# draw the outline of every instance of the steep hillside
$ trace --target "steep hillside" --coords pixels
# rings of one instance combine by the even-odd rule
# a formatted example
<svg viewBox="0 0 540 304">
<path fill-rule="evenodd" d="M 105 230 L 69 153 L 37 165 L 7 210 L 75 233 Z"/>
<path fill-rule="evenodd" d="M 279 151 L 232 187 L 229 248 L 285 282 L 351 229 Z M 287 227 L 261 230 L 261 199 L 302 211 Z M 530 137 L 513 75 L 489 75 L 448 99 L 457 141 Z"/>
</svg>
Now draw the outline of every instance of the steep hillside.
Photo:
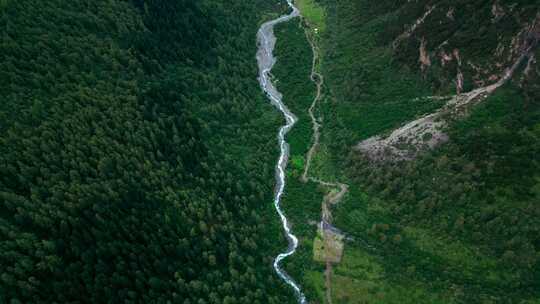
<svg viewBox="0 0 540 304">
<path fill-rule="evenodd" d="M 427 81 L 433 82 L 435 88 L 454 86 L 457 93 L 468 91 L 494 83 L 504 76 L 505 70 L 514 64 L 518 58 L 536 46 L 540 37 L 540 16 L 537 1 L 500 1 L 417 1 L 404 4 L 393 10 L 383 12 L 390 18 L 386 30 L 379 35 L 379 44 L 392 44 L 393 54 L 398 61 L 423 74 Z M 534 56 L 530 60 L 532 65 Z"/>
<path fill-rule="evenodd" d="M 469 91 L 475 88 L 494 83 L 504 75 L 505 69 L 512 65 L 518 57 L 537 44 L 540 34 L 540 15 L 538 11 L 538 1 L 485 1 L 481 0 L 447 1 L 422 1 L 382 1 L 368 5 L 362 2 L 353 4 L 343 3 L 350 12 L 335 12 L 346 20 L 335 20 L 344 25 L 351 35 L 361 35 L 358 30 L 361 27 L 369 27 L 369 34 L 373 40 L 374 46 L 386 48 L 390 52 L 396 64 L 419 74 L 437 90 L 444 93 Z M 346 83 L 358 81 L 359 77 L 341 77 Z M 355 21 L 348 19 L 350 13 L 355 11 Z M 337 52 L 346 50 L 337 48 Z M 352 44 L 359 43 L 353 39 Z M 531 64 L 536 60 L 531 59 Z"/>
<path fill-rule="evenodd" d="M 331 289 L 333 303 L 536 303 L 540 297 L 540 211 L 538 190 L 540 182 L 540 69 L 538 65 L 540 30 L 539 1 L 305 1 L 299 4 L 306 12 L 304 16 L 322 51 L 321 67 L 326 83 L 323 101 L 318 110 L 324 122 L 321 137 L 321 152 L 315 158 L 315 173 L 328 179 L 345 181 L 351 185 L 350 192 L 333 211 L 334 224 L 348 235 L 342 261 L 334 266 Z M 438 112 L 431 122 L 439 125 L 445 139 L 433 147 L 429 145 L 435 133 L 415 131 L 416 123 L 409 125 L 411 130 L 421 134 L 420 144 L 434 149 L 415 150 L 406 157 L 374 157 L 353 148 L 359 143 L 374 136 L 385 138 L 398 128 Z M 297 257 L 294 265 L 302 265 L 307 290 L 312 290 L 311 296 L 325 302 L 322 265 L 313 260 L 310 247 L 316 227 L 305 228 L 307 252 Z M 312 186 L 308 184 L 292 191 L 296 201 L 311 205 L 309 210 L 320 204 Z M 395 141 L 397 149 L 409 149 L 412 143 Z M 297 217 L 303 226 L 314 216 Z"/>
<path fill-rule="evenodd" d="M 383 13 L 387 18 L 384 31 L 378 35 L 380 43 L 391 45 L 393 52 L 393 58 L 397 60 L 399 65 L 418 71 L 439 95 L 445 92 L 451 87 L 455 87 L 455 96 L 431 98 L 447 99 L 446 105 L 439 111 L 411 122 L 401 128 L 396 130 L 386 138 L 374 137 L 359 144 L 358 149 L 373 159 L 410 159 L 427 149 L 432 149 L 449 140 L 445 130 L 450 120 L 467 113 L 472 104 L 479 102 L 513 79 L 528 99 L 534 99 L 539 85 L 533 81 L 537 78 L 535 53 L 540 39 L 540 15 L 536 6 L 523 2 L 516 3 L 480 2 L 449 3 L 442 1 L 434 3 L 407 3 L 392 11 Z M 409 20 L 421 10 L 423 4 L 425 9 L 413 22 L 403 24 L 404 20 Z M 400 28 L 404 29 L 400 34 L 394 32 Z"/>
<path fill-rule="evenodd" d="M 0 303 L 294 303 L 294 296 L 278 279 L 271 266 L 272 258 L 279 248 L 285 247 L 278 221 L 272 209 L 273 163 L 277 154 L 274 138 L 280 119 L 261 93 L 257 80 L 255 36 L 263 13 L 276 12 L 283 8 L 270 6 L 266 1 L 156 1 L 152 0 L 66 1 L 0 1 L 0 89 L 2 96 L 0 117 Z"/>
</svg>

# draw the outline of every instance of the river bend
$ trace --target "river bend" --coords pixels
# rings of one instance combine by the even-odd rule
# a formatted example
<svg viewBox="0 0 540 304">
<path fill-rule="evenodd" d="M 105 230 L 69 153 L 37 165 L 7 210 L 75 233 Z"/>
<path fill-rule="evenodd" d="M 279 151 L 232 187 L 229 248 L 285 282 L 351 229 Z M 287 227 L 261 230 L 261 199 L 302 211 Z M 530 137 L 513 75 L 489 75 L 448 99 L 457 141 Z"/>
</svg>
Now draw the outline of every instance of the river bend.
<svg viewBox="0 0 540 304">
<path fill-rule="evenodd" d="M 299 15 L 299 10 L 293 5 L 292 0 L 286 0 L 292 11 L 288 14 L 262 24 L 258 32 L 257 37 L 258 47 L 257 58 L 259 70 L 259 83 L 273 105 L 284 115 L 286 122 L 279 130 L 278 135 L 278 140 L 280 148 L 280 155 L 276 167 L 276 186 L 274 198 L 274 206 L 281 220 L 285 234 L 289 244 L 287 250 L 279 254 L 274 260 L 273 266 L 276 272 L 285 282 L 293 288 L 300 304 L 308 303 L 300 287 L 283 269 L 281 265 L 282 260 L 295 253 L 298 245 L 298 239 L 292 232 L 288 220 L 280 206 L 282 196 L 284 192 L 286 181 L 286 176 L 285 172 L 289 156 L 289 146 L 285 139 L 286 135 L 297 121 L 296 117 L 286 106 L 282 101 L 282 95 L 275 87 L 271 80 L 270 72 L 276 61 L 273 55 L 273 51 L 275 47 L 276 39 L 274 32 L 274 25 L 291 20 Z"/>
</svg>

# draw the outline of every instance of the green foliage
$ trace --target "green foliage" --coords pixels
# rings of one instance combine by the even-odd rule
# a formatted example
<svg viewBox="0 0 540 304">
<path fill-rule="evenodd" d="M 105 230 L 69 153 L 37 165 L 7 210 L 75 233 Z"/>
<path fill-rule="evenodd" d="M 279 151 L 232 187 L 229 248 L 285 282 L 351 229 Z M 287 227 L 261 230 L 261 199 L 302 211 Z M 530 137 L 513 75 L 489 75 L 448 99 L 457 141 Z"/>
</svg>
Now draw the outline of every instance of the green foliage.
<svg viewBox="0 0 540 304">
<path fill-rule="evenodd" d="M 317 33 L 321 33 L 325 31 L 326 26 L 325 21 L 325 11 L 323 7 L 319 4 L 318 4 L 316 0 L 297 0 L 295 3 L 301 12 L 302 15 L 308 22 L 313 29 L 317 29 Z"/>
<path fill-rule="evenodd" d="M 308 110 L 315 96 L 316 89 L 315 85 L 310 79 L 312 63 L 312 51 L 299 20 L 280 24 L 275 29 L 277 40 L 275 53 L 277 60 L 273 72 L 277 79 L 278 90 L 283 94 L 283 101 L 299 119 L 297 123 L 287 136 L 287 141 L 290 145 L 291 164 L 287 172 L 287 182 L 284 195 L 282 199 L 282 206 L 292 226 L 294 234 L 300 238 L 299 247 L 294 255 L 285 260 L 285 268 L 290 275 L 298 281 L 310 301 L 317 298 L 316 286 L 310 283 L 308 279 L 309 274 L 314 271 L 321 271 L 321 266 L 313 262 L 312 242 L 316 232 L 316 222 L 320 220 L 321 204 L 324 194 L 315 182 L 302 183 L 299 178 L 303 172 L 305 163 L 305 156 L 311 144 L 312 128 Z"/>
<path fill-rule="evenodd" d="M 271 264 L 274 254 L 285 245 L 271 202 L 274 183 L 274 165 L 277 154 L 275 135 L 281 119 L 265 98 L 258 85 L 254 41 L 261 11 L 274 9 L 263 1 L 111 1 L 25 1 L 10 1 L 0 14 L 0 26 L 4 29 L 0 47 L 0 89 L 3 95 L 0 110 L 0 303 L 286 303 L 294 301 L 291 292 L 274 273 Z"/>
<path fill-rule="evenodd" d="M 334 301 L 338 303 L 403 303 L 424 303 L 428 304 L 437 303 L 455 303 L 445 294 L 438 294 L 425 286 L 427 285 L 417 282 L 405 281 L 401 282 L 385 280 L 383 266 L 385 261 L 370 255 L 361 248 L 351 246 L 346 249 L 343 261 L 334 268 L 333 284 L 334 288 L 333 295 Z"/>
<path fill-rule="evenodd" d="M 536 189 L 538 182 L 539 163 L 536 156 L 540 152 L 538 127 L 540 104 L 527 104 L 516 88 L 506 87 L 476 107 L 469 118 L 455 123 L 450 130 L 452 141 L 441 149 L 408 163 L 380 166 L 356 158 L 350 172 L 370 194 L 385 200 L 378 205 L 385 215 L 376 221 L 377 215 L 366 214 L 371 222 L 386 223 L 396 228 L 406 241 L 399 245 L 399 257 L 393 254 L 396 250 L 382 243 L 379 234 L 371 235 L 379 237 L 380 254 L 385 256 L 385 265 L 392 265 L 391 271 L 413 264 L 417 278 L 439 284 L 454 284 L 463 287 L 463 293 L 453 295 L 468 302 L 491 297 L 503 302 L 510 298 L 515 299 L 537 298 L 539 290 L 537 279 L 539 274 L 538 243 L 539 222 Z M 350 204 L 340 211 L 342 224 L 362 237 L 368 223 L 354 223 Z M 414 233 L 413 225 L 441 236 L 442 240 L 426 237 L 426 233 Z M 460 249 L 452 249 L 453 243 L 459 243 Z M 423 256 L 427 253 L 431 256 L 428 260 Z"/>
<path fill-rule="evenodd" d="M 397 43 L 392 51 L 394 58 L 397 63 L 420 73 L 419 50 L 422 39 L 426 44 L 426 51 L 431 60 L 431 65 L 424 74 L 428 83 L 434 88 L 446 92 L 454 87 L 458 64 L 454 58 L 450 62 L 442 63 L 442 51 L 450 55 L 455 51 L 459 51 L 461 62 L 460 71 L 464 74 L 466 90 L 478 86 L 492 75 L 503 73 L 505 68 L 513 63 L 516 58 L 516 46 L 512 40 L 516 38 L 525 25 L 533 21 L 538 10 L 538 1 L 505 1 L 493 2 L 481 0 L 448 0 L 436 1 L 423 0 L 414 2 L 394 1 L 382 1 L 377 4 L 363 7 L 365 16 L 374 16 L 371 18 L 385 18 L 384 26 L 377 34 L 377 43 L 382 46 L 388 46 Z M 401 35 L 427 12 L 429 8 L 433 8 L 420 25 L 408 36 L 399 41 L 395 39 Z M 495 10 L 496 4 L 499 11 Z"/>
<path fill-rule="evenodd" d="M 328 32 L 323 35 L 322 46 L 324 56 L 322 69 L 334 101 L 326 107 L 326 117 L 336 117 L 329 122 L 341 125 L 340 134 L 349 146 L 360 139 L 380 133 L 397 126 L 419 115 L 432 111 L 441 106 L 442 102 L 419 98 L 431 94 L 429 86 L 422 82 L 422 78 L 408 69 L 395 63 L 389 48 L 377 44 L 377 35 L 386 27 L 388 15 L 375 15 L 371 12 L 377 5 L 363 1 L 347 2 L 322 1 L 327 5 L 328 17 Z M 377 3 L 386 3 L 384 0 Z"/>
<path fill-rule="evenodd" d="M 279 24 L 275 29 L 277 40 L 275 54 L 277 61 L 276 65 L 273 70 L 273 74 L 276 79 L 276 85 L 279 91 L 283 93 L 283 103 L 297 116 L 298 121 L 288 135 L 287 140 L 290 146 L 293 157 L 304 157 L 308 150 L 311 142 L 312 132 L 312 127 L 311 120 L 307 111 L 311 104 L 315 96 L 316 90 L 315 84 L 310 79 L 312 59 L 312 51 L 307 41 L 299 20 L 294 20 L 290 22 Z"/>
<path fill-rule="evenodd" d="M 451 35 L 477 41 L 460 44 L 462 55 L 475 60 L 485 55 L 493 45 L 493 28 L 501 27 L 498 33 L 504 41 L 516 32 L 515 20 L 529 20 L 538 10 L 527 10 L 525 1 L 518 3 L 513 12 L 514 21 L 502 19 L 491 25 L 491 18 L 471 17 L 461 22 L 457 30 L 447 24 L 445 7 L 456 2 L 438 1 L 438 9 L 411 38 L 401 43 L 397 52 L 390 49 L 393 40 L 426 11 L 426 1 L 320 1 L 327 13 L 327 29 L 321 40 L 324 57 L 322 69 L 327 83 L 326 97 L 321 109 L 325 122 L 321 145 L 325 152 L 321 158 L 325 172 L 345 172 L 347 176 L 338 177 L 345 182 L 350 178 L 351 191 L 333 212 L 335 225 L 350 235 L 355 240 L 345 244 L 344 265 L 335 266 L 336 276 L 332 288 L 335 302 L 351 302 L 401 303 L 406 299 L 414 299 L 413 303 L 510 303 L 533 302 L 539 298 L 539 248 L 538 179 L 539 131 L 538 76 L 534 71 L 525 80 L 518 79 L 475 107 L 468 118 L 453 122 L 448 130 L 451 140 L 447 145 L 412 162 L 385 165 L 372 163 L 349 149 L 359 140 L 386 132 L 419 115 L 433 111 L 445 101 L 432 99 L 427 95 L 446 94 L 450 88 L 448 76 L 455 77 L 455 70 L 448 75 L 434 71 L 421 76 L 418 70 L 419 37 L 425 36 L 430 40 L 429 49 Z M 468 1 L 456 12 L 456 16 L 485 16 L 488 3 L 484 1 Z M 485 40 L 477 32 L 484 24 Z M 465 70 L 466 77 L 472 78 L 469 71 Z"/>
</svg>

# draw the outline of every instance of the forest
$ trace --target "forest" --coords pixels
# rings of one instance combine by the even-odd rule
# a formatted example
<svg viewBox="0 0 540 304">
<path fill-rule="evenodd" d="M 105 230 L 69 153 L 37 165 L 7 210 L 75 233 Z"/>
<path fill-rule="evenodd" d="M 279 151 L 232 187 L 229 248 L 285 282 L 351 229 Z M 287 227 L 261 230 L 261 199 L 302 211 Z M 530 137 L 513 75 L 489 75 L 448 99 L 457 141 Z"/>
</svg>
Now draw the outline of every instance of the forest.
<svg viewBox="0 0 540 304">
<path fill-rule="evenodd" d="M 273 167 L 277 153 L 275 134 L 281 119 L 265 98 L 257 83 L 256 48 L 256 30 L 261 22 L 284 8 L 268 1 L 216 0 L 150 0 L 70 1 L 0 0 L 0 87 L 2 97 L 0 115 L 0 303 L 289 303 L 294 301 L 292 294 L 275 275 L 271 266 L 273 256 L 286 245 L 272 207 Z"/>
<path fill-rule="evenodd" d="M 540 164 L 540 87 L 538 67 L 525 61 L 510 82 L 483 101 L 474 105 L 447 127 L 450 142 L 436 150 L 424 153 L 413 161 L 375 163 L 357 152 L 350 152 L 342 160 L 346 172 L 363 194 L 356 199 L 338 208 L 337 212 L 344 229 L 369 240 L 376 252 L 371 254 L 384 261 L 385 272 L 398 281 L 410 280 L 420 282 L 435 298 L 424 295 L 417 302 L 434 302 L 437 297 L 444 303 L 527 303 L 540 297 L 540 209 L 538 197 Z M 361 108 L 357 115 L 340 111 L 339 106 L 333 105 L 344 124 L 333 132 L 352 135 L 341 143 L 347 143 L 385 132 L 425 113 L 431 112 L 438 102 L 424 96 L 454 94 L 492 83 L 494 76 L 502 73 L 518 55 L 520 38 L 531 28 L 529 39 L 538 39 L 538 1 L 420 1 L 413 3 L 383 1 L 374 6 L 363 1 L 353 3 L 328 1 L 330 27 L 336 29 L 327 36 L 343 46 L 334 48 L 328 43 L 327 73 L 334 76 L 330 89 L 344 109 Z M 387 62 L 392 82 L 378 77 L 386 72 L 376 69 L 377 63 Z M 399 39 L 421 16 L 428 16 L 408 37 Z M 362 44 L 363 60 L 351 56 L 359 50 L 346 41 Z M 384 112 L 384 120 L 372 119 L 370 112 L 377 116 Z M 361 219 L 350 214 L 354 211 L 363 213 Z M 460 72 L 463 76 L 463 86 L 459 88 L 459 77 Z M 454 53 L 454 59 L 447 63 L 448 53 Z M 430 60 L 421 59 L 423 51 Z M 401 93 L 393 94 L 398 87 Z"/>
<path fill-rule="evenodd" d="M 350 193 L 331 211 L 335 225 L 347 235 L 342 261 L 334 264 L 330 284 L 325 279 L 325 266 L 314 259 L 314 243 L 317 237 L 316 221 L 320 220 L 320 204 L 325 191 L 312 183 L 302 184 L 299 175 L 305 163 L 305 151 L 309 144 L 298 139 L 312 136 L 307 128 L 290 131 L 292 162 L 289 172 L 289 191 L 284 198 L 285 212 L 289 213 L 301 240 L 298 253 L 287 263 L 289 272 L 301 279 L 307 297 L 326 304 L 329 292 L 334 303 L 537 303 L 540 298 L 540 197 L 538 192 L 540 185 L 540 75 L 537 59 L 540 55 L 540 14 L 538 1 L 396 1 L 302 0 L 297 3 L 303 11 L 303 27 L 290 25 L 278 31 L 278 49 L 295 59 L 278 61 L 276 71 L 285 102 L 297 111 L 301 123 L 312 97 L 287 84 L 308 80 L 311 62 L 299 57 L 309 45 L 302 37 L 305 30 L 315 34 L 322 56 L 320 68 L 325 79 L 322 102 L 317 110 L 322 126 L 321 144 L 312 164 L 313 175 L 325 180 L 350 184 Z M 408 122 L 439 109 L 450 96 L 492 84 L 530 47 L 532 59 L 522 61 L 510 81 L 485 98 L 474 102 L 462 113 L 451 119 L 445 131 L 450 141 L 431 151 L 427 151 L 408 161 L 379 161 L 371 159 L 353 148 L 362 140 L 377 135 L 384 136 Z M 290 70 L 294 65 L 295 73 L 277 72 Z M 280 46 L 280 39 L 288 41 Z"/>
<path fill-rule="evenodd" d="M 276 132 L 284 120 L 264 95 L 257 81 L 256 42 L 257 27 L 287 10 L 286 1 L 246 0 L 71 0 L 0 0 L 0 255 L 0 303 L 179 303 L 184 304 L 297 303 L 293 291 L 273 272 L 272 259 L 288 245 L 272 204 L 278 151 Z M 540 300 L 540 73 L 540 3 L 536 0 L 380 0 L 295 0 L 304 17 L 276 26 L 276 65 L 271 75 L 285 103 L 300 120 L 287 136 L 291 151 L 282 206 L 300 242 L 297 252 L 284 261 L 284 269 L 297 281 L 311 303 L 378 303 L 382 304 L 485 303 L 535 304 Z M 450 120 L 444 131 L 450 140 L 407 161 L 376 161 L 354 149 L 359 142 L 376 135 L 383 136 L 405 123 L 442 108 L 449 97 L 492 84 L 522 55 L 527 55 L 509 82 Z M 308 111 L 317 90 L 310 78 L 313 52 L 310 41 L 320 53 L 315 69 L 324 77 L 322 96 L 314 111 L 321 127 L 320 143 L 312 162 L 310 177 L 350 185 L 347 195 L 331 209 L 332 224 L 344 233 L 343 259 L 330 267 L 313 258 L 322 201 L 329 190 L 314 182 L 301 180 L 313 131 Z"/>
</svg>

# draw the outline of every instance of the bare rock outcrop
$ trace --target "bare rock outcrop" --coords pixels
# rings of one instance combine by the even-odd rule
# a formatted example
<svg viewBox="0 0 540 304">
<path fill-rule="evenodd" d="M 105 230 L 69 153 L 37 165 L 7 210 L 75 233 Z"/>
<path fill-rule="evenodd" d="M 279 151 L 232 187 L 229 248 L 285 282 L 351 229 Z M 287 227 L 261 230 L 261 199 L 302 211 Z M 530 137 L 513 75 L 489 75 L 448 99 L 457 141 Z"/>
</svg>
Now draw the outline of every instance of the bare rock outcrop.
<svg viewBox="0 0 540 304">
<path fill-rule="evenodd" d="M 406 160 L 410 160 L 414 158 L 422 151 L 434 148 L 450 140 L 444 130 L 450 120 L 466 112 L 467 107 L 473 102 L 478 102 L 490 95 L 498 88 L 510 80 L 518 68 L 526 61 L 528 64 L 534 62 L 534 52 L 539 40 L 539 36 L 537 31 L 539 27 L 530 27 L 531 31 L 526 35 L 528 39 L 522 40 L 523 44 L 519 48 L 522 52 L 512 66 L 505 70 L 505 72 L 500 76 L 498 81 L 493 84 L 478 88 L 466 93 L 458 94 L 450 99 L 444 107 L 435 112 L 408 123 L 401 127 L 395 130 L 389 135 L 385 137 L 379 136 L 372 137 L 361 142 L 354 149 L 363 153 L 373 160 L 388 160 L 393 161 Z M 459 55 L 454 52 L 454 56 L 459 60 Z"/>
</svg>

